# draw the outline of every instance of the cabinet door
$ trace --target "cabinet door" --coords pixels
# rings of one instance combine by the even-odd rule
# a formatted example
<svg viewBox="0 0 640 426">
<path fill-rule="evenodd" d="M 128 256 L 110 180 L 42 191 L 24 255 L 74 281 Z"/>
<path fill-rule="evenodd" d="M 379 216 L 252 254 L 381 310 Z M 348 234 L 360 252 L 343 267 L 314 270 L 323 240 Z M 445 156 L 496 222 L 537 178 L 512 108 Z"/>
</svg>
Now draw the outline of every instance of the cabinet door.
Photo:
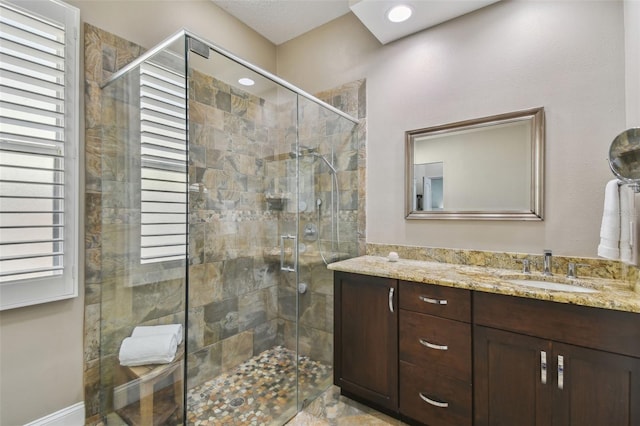
<svg viewBox="0 0 640 426">
<path fill-rule="evenodd" d="M 350 394 L 363 398 L 385 409 L 397 411 L 398 401 L 398 337 L 397 280 L 338 272 L 334 273 L 335 296 L 334 362 L 335 364 L 334 383 Z"/>
<path fill-rule="evenodd" d="M 474 416 L 476 425 L 507 426 L 547 426 L 551 424 L 551 400 L 552 372 L 554 367 L 552 363 L 551 343 L 545 340 L 484 327 L 476 326 L 474 330 L 474 394 L 475 412 Z"/>
<path fill-rule="evenodd" d="M 619 426 L 640 424 L 640 359 L 564 344 L 554 343 L 554 363 L 556 367 L 554 382 L 554 425 L 571 426 L 585 425 L 602 426 L 614 425 Z"/>
</svg>

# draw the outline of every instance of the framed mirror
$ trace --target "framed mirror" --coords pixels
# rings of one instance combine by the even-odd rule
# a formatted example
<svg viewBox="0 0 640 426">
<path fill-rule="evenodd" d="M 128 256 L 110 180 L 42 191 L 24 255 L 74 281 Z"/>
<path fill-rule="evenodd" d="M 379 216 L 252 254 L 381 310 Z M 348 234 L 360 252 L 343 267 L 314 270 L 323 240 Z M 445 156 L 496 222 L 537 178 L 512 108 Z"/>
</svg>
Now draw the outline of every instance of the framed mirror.
<svg viewBox="0 0 640 426">
<path fill-rule="evenodd" d="M 405 188 L 406 219 L 463 219 L 486 220 L 543 220 L 544 178 L 544 108 L 526 110 L 414 130 L 405 132 L 406 147 Z"/>
</svg>

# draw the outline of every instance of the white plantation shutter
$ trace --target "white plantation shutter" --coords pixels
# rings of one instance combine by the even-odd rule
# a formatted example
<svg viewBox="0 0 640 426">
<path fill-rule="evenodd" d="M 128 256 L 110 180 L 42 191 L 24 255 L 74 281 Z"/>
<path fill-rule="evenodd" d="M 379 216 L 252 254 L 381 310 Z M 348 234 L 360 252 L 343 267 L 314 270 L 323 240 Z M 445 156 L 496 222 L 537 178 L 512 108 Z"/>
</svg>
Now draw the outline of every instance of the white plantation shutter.
<svg viewBox="0 0 640 426">
<path fill-rule="evenodd" d="M 160 65 L 147 62 L 140 65 L 141 154 L 141 184 L 142 188 L 141 217 L 141 263 L 148 263 L 182 259 L 186 259 L 187 195 L 187 175 L 186 108 L 185 77 Z"/>
<path fill-rule="evenodd" d="M 0 1 L 0 310 L 77 296 L 76 272 L 77 172 L 76 150 L 77 144 L 77 31 L 79 19 L 78 10 L 54 1 L 14 3 Z"/>
</svg>

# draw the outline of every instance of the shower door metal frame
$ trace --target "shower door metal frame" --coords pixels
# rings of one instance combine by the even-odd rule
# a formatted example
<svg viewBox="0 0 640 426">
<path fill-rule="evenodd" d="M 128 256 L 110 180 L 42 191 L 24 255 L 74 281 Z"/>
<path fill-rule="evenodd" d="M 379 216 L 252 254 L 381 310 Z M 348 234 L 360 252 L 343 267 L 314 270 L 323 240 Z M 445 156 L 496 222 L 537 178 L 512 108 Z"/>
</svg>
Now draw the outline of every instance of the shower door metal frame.
<svg viewBox="0 0 640 426">
<path fill-rule="evenodd" d="M 359 120 L 323 101 L 305 91 L 275 75 L 257 66 L 252 64 L 217 45 L 185 29 L 183 29 L 146 52 L 113 74 L 101 84 L 101 88 L 125 74 L 178 40 L 184 36 L 186 41 L 185 48 L 185 52 L 188 51 L 188 39 L 194 39 L 206 45 L 211 49 L 231 60 L 257 73 L 279 85 L 313 102 L 318 104 L 355 124 L 359 124 Z"/>
</svg>

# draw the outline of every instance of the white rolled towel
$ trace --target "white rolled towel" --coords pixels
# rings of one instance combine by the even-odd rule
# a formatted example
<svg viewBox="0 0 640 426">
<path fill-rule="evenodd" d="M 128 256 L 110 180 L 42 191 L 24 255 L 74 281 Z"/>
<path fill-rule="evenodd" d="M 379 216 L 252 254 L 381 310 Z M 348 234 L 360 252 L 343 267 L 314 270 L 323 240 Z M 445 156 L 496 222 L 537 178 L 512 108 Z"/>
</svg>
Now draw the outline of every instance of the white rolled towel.
<svg viewBox="0 0 640 426">
<path fill-rule="evenodd" d="M 619 243 L 620 255 L 620 260 L 625 263 L 632 264 L 632 250 L 633 238 L 631 235 L 632 227 L 631 223 L 634 219 L 634 192 L 629 185 L 624 184 L 619 187 L 620 207 L 620 239 Z"/>
<path fill-rule="evenodd" d="M 139 326 L 135 327 L 130 337 L 135 337 L 148 336 L 160 334 L 174 334 L 179 345 L 183 342 L 183 337 L 182 324 L 165 324 L 167 325 L 145 326 Z"/>
<path fill-rule="evenodd" d="M 168 334 L 158 334 L 146 336 L 130 337 L 125 338 L 121 345 L 119 353 L 119 360 L 121 365 L 126 366 L 137 366 L 151 364 L 166 364 L 171 362 L 175 359 L 178 343 L 174 334 L 166 333 Z"/>
<path fill-rule="evenodd" d="M 610 181 L 606 184 L 605 191 L 604 206 L 600 234 L 600 243 L 597 249 L 598 256 L 610 259 L 617 260 L 620 258 L 620 215 L 620 206 L 619 181 L 616 179 Z"/>
</svg>

